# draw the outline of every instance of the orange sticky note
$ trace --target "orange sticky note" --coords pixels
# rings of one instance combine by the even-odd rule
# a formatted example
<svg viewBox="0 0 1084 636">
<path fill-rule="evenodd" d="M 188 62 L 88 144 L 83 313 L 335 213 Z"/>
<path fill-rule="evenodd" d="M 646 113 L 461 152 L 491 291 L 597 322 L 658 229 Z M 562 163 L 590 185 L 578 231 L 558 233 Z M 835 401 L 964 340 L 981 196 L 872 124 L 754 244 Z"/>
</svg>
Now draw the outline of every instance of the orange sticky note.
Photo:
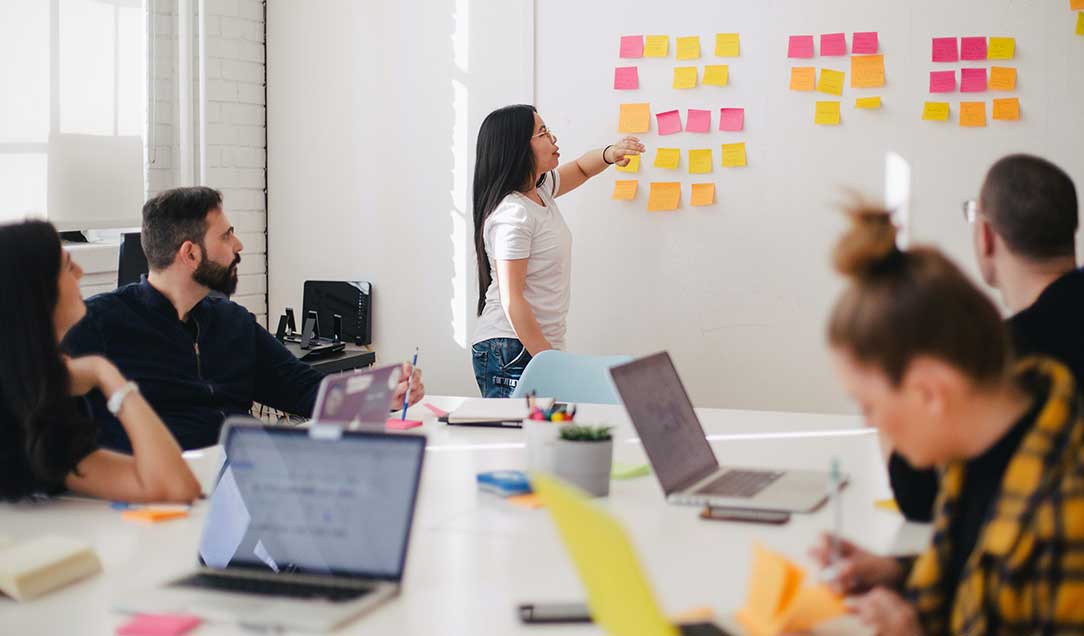
<svg viewBox="0 0 1084 636">
<path fill-rule="evenodd" d="M 993 119 L 1007 121 L 1016 121 L 1020 119 L 1020 107 L 1019 98 L 1012 98 L 993 99 Z"/>
<path fill-rule="evenodd" d="M 625 166 L 615 165 L 615 170 L 619 172 L 631 173 L 635 173 L 639 172 L 641 156 L 639 155 L 632 155 L 628 157 L 630 162 Z"/>
<path fill-rule="evenodd" d="M 713 153 L 711 149 L 695 149 L 689 151 L 688 170 L 690 174 L 703 174 L 712 172 L 713 164 Z"/>
<path fill-rule="evenodd" d="M 859 109 L 881 109 L 881 97 L 877 96 L 875 97 L 865 97 L 856 99 L 855 107 Z"/>
<path fill-rule="evenodd" d="M 815 108 L 815 125 L 839 125 L 841 120 L 840 109 L 840 101 L 817 101 Z"/>
<path fill-rule="evenodd" d="M 188 511 L 180 508 L 160 508 L 151 507 L 140 509 L 123 511 L 122 518 L 126 520 L 148 523 L 154 523 L 187 517 Z"/>
<path fill-rule="evenodd" d="M 842 600 L 822 584 L 803 586 L 806 577 L 804 571 L 784 556 L 755 543 L 753 561 L 749 579 L 746 603 L 737 613 L 738 620 L 752 633 L 766 635 L 806 632 L 823 622 L 841 615 L 847 611 Z"/>
<path fill-rule="evenodd" d="M 638 187 L 638 180 L 616 180 L 614 186 L 612 199 L 619 200 L 633 200 L 636 195 Z"/>
<path fill-rule="evenodd" d="M 660 168 L 673 169 L 678 168 L 681 153 L 679 148 L 657 148 L 655 159 L 653 165 Z"/>
<path fill-rule="evenodd" d="M 853 55 L 851 59 L 851 86 L 855 88 L 867 88 L 884 86 L 885 80 L 884 55 Z"/>
<path fill-rule="evenodd" d="M 842 615 L 846 612 L 846 608 L 842 600 L 824 585 L 813 585 L 801 589 L 789 604 L 785 613 L 785 631 L 790 632 L 809 632 L 820 623 Z"/>
<path fill-rule="evenodd" d="M 925 102 L 922 117 L 923 120 L 934 121 L 948 121 L 950 114 L 950 107 L 948 102 Z"/>
<path fill-rule="evenodd" d="M 631 104 L 621 104 L 620 108 L 618 132 L 633 133 L 641 133 L 648 132 L 650 128 L 650 105 L 647 103 L 635 103 Z"/>
<path fill-rule="evenodd" d="M 746 147 L 744 142 L 736 143 L 722 144 L 722 165 L 727 168 L 746 167 L 747 163 Z"/>
<path fill-rule="evenodd" d="M 645 44 L 643 53 L 643 57 L 666 57 L 668 54 L 668 48 L 669 36 L 665 35 L 648 35 L 645 39 Z"/>
<path fill-rule="evenodd" d="M 1015 38 L 1009 37 L 990 37 L 987 52 L 987 58 L 991 60 L 1010 60 L 1014 58 L 1015 52 Z"/>
<path fill-rule="evenodd" d="M 736 57 L 740 56 L 740 37 L 738 33 L 717 33 L 715 41 L 715 56 L 720 57 Z"/>
<path fill-rule="evenodd" d="M 680 203 L 680 182 L 652 182 L 650 185 L 648 207 L 648 211 L 665 211 L 676 210 Z"/>
<path fill-rule="evenodd" d="M 791 71 L 790 86 L 790 90 L 801 91 L 811 91 L 815 90 L 816 80 L 816 69 L 813 67 L 793 67 Z"/>
<path fill-rule="evenodd" d="M 698 68 L 694 67 L 674 67 L 672 88 L 677 89 L 688 89 L 697 87 Z"/>
<path fill-rule="evenodd" d="M 703 84 L 714 86 L 728 86 L 728 65 L 706 65 L 704 68 Z"/>
<path fill-rule="evenodd" d="M 1009 91 L 1015 90 L 1017 74 L 1016 68 L 1010 67 L 999 67 L 995 66 L 990 68 L 989 85 L 990 90 Z"/>
<path fill-rule="evenodd" d="M 676 56 L 678 60 L 684 60 L 697 59 L 701 57 L 699 36 L 676 37 L 676 45 L 677 51 Z"/>
<path fill-rule="evenodd" d="M 821 69 L 819 79 L 817 85 L 817 91 L 833 95 L 841 96 L 843 89 L 845 76 L 845 72 L 829 69 Z"/>
<path fill-rule="evenodd" d="M 1084 0 L 1070 0 L 1070 11 L 1084 11 Z"/>
<path fill-rule="evenodd" d="M 987 126 L 986 117 L 985 102 L 960 102 L 960 114 L 959 125 L 962 127 L 983 127 Z"/>
<path fill-rule="evenodd" d="M 528 494 L 515 495 L 505 498 L 506 501 L 514 505 L 530 509 L 539 509 L 545 507 L 543 502 L 537 493 L 526 493 Z M 632 183 L 636 183 L 634 180 Z"/>
<path fill-rule="evenodd" d="M 715 183 L 694 183 L 691 187 L 691 192 L 690 205 L 698 207 L 711 205 L 714 203 L 715 187 Z"/>
</svg>

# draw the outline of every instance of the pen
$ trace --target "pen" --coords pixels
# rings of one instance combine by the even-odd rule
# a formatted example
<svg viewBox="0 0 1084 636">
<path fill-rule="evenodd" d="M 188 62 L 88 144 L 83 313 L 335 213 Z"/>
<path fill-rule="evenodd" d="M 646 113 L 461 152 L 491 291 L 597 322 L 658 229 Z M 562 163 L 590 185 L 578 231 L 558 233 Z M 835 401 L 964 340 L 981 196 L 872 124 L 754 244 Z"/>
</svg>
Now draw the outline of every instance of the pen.
<svg viewBox="0 0 1084 636">
<path fill-rule="evenodd" d="M 838 564 L 841 558 L 840 539 L 842 532 L 843 519 L 842 506 L 840 494 L 841 482 L 841 477 L 840 466 L 838 458 L 834 458 L 831 463 L 830 477 L 831 481 L 831 491 L 834 519 L 834 531 L 831 544 L 831 569 L 838 571 Z"/>
<path fill-rule="evenodd" d="M 410 374 L 409 376 L 405 394 L 403 399 L 401 420 L 404 421 L 406 420 L 409 396 L 411 388 L 414 370 L 416 366 L 418 357 L 418 347 L 416 347 L 411 366 Z"/>
</svg>

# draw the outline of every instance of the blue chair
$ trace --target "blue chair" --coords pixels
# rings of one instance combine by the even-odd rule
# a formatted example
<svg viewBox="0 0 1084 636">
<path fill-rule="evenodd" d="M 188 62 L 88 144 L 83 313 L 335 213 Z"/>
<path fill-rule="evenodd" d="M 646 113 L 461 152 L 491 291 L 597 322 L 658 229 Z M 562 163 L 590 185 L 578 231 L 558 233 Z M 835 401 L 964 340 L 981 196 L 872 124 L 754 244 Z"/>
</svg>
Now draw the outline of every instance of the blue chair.
<svg viewBox="0 0 1084 636">
<path fill-rule="evenodd" d="M 523 397 L 533 391 L 540 397 L 552 397 L 563 402 L 609 404 L 620 404 L 620 399 L 610 379 L 609 368 L 631 361 L 632 357 L 627 355 L 603 356 L 573 354 L 555 350 L 548 350 L 540 353 L 528 363 L 511 397 Z"/>
</svg>

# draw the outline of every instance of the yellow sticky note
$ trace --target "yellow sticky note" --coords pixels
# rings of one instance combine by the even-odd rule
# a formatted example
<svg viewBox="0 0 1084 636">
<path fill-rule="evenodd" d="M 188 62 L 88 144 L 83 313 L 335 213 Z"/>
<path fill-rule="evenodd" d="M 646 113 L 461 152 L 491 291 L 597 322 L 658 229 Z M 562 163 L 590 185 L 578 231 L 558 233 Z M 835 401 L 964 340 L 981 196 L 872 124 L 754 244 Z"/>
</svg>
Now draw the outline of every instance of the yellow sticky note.
<svg viewBox="0 0 1084 636">
<path fill-rule="evenodd" d="M 871 97 L 857 98 L 856 100 L 855 107 L 859 109 L 881 109 L 881 97 L 877 96 L 875 97 Z"/>
<path fill-rule="evenodd" d="M 625 166 L 616 165 L 615 170 L 619 172 L 636 173 L 639 171 L 641 155 L 632 155 L 628 157 L 630 162 Z"/>
<path fill-rule="evenodd" d="M 868 88 L 884 86 L 885 82 L 884 55 L 856 55 L 851 57 L 851 86 L 855 88 Z"/>
<path fill-rule="evenodd" d="M 612 199 L 619 200 L 633 200 L 636 195 L 638 187 L 638 180 L 618 180 L 615 181 Z"/>
<path fill-rule="evenodd" d="M 722 144 L 722 163 L 723 167 L 733 168 L 747 166 L 747 159 L 745 143 L 740 141 L 740 143 Z"/>
<path fill-rule="evenodd" d="M 673 89 L 684 89 L 695 88 L 697 85 L 698 67 L 675 67 L 673 77 Z"/>
<path fill-rule="evenodd" d="M 841 120 L 840 109 L 841 105 L 839 101 L 817 101 L 815 108 L 815 125 L 839 125 Z"/>
<path fill-rule="evenodd" d="M 816 69 L 813 67 L 793 67 L 791 71 L 790 86 L 790 90 L 801 91 L 811 91 L 815 90 L 816 80 Z"/>
<path fill-rule="evenodd" d="M 657 148 L 654 163 L 655 167 L 674 169 L 678 168 L 680 157 L 680 149 L 676 148 Z"/>
<path fill-rule="evenodd" d="M 1014 58 L 1015 50 L 1015 38 L 1007 37 L 990 37 L 989 40 L 987 57 L 991 60 L 1010 60 Z"/>
<path fill-rule="evenodd" d="M 829 69 L 821 69 L 817 86 L 817 90 L 824 93 L 841 96 L 843 89 L 845 76 L 845 72 Z"/>
<path fill-rule="evenodd" d="M 948 121 L 950 113 L 950 106 L 948 102 L 925 102 L 922 117 L 923 120 L 936 121 Z"/>
<path fill-rule="evenodd" d="M 1081 11 L 1078 15 L 1075 32 L 1077 35 L 1084 36 L 1084 11 Z"/>
<path fill-rule="evenodd" d="M 719 57 L 736 57 L 740 56 L 740 37 L 738 33 L 717 33 L 715 41 L 715 55 Z"/>
<path fill-rule="evenodd" d="M 676 56 L 678 60 L 684 60 L 697 59 L 701 57 L 699 36 L 676 37 L 676 45 L 677 51 Z"/>
<path fill-rule="evenodd" d="M 645 44 L 643 53 L 643 57 L 666 57 L 668 54 L 668 48 L 669 36 L 665 35 L 647 35 L 645 39 Z"/>
<path fill-rule="evenodd" d="M 1007 121 L 1016 121 L 1020 119 L 1020 107 L 1019 98 L 1011 98 L 993 99 L 993 119 Z"/>
<path fill-rule="evenodd" d="M 895 512 L 900 512 L 899 506 L 893 497 L 888 499 L 882 499 L 874 501 L 874 506 L 879 509 Z"/>
<path fill-rule="evenodd" d="M 712 205 L 714 203 L 715 187 L 715 183 L 694 183 L 691 187 L 691 192 L 690 205 L 695 207 Z"/>
<path fill-rule="evenodd" d="M 1017 74 L 1016 69 L 1011 67 L 999 67 L 995 66 L 990 69 L 989 87 L 991 90 L 1010 91 L 1015 90 Z"/>
<path fill-rule="evenodd" d="M 728 65 L 706 65 L 704 69 L 703 84 L 714 86 L 728 86 Z"/>
<path fill-rule="evenodd" d="M 703 174 L 712 172 L 713 164 L 713 153 L 711 149 L 696 149 L 694 150 L 689 150 L 688 170 L 690 174 Z"/>
<path fill-rule="evenodd" d="M 663 211 L 676 210 L 680 203 L 680 182 L 652 182 L 650 185 L 648 207 L 648 211 Z"/>
<path fill-rule="evenodd" d="M 650 105 L 647 103 L 620 104 L 618 132 L 633 133 L 639 133 L 648 132 L 650 128 Z"/>
</svg>

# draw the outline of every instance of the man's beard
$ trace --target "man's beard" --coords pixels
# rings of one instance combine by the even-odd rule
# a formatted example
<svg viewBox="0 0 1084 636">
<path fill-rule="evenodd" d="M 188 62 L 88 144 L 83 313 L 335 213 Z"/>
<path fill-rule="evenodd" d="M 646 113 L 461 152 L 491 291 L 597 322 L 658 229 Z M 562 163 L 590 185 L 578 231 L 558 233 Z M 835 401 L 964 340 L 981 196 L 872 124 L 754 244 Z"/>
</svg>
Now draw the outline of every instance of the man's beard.
<svg viewBox="0 0 1084 636">
<path fill-rule="evenodd" d="M 238 282 L 237 273 L 237 266 L 242 259 L 238 253 L 230 266 L 222 266 L 204 257 L 192 275 L 194 281 L 212 290 L 231 297 L 236 290 Z"/>
</svg>

